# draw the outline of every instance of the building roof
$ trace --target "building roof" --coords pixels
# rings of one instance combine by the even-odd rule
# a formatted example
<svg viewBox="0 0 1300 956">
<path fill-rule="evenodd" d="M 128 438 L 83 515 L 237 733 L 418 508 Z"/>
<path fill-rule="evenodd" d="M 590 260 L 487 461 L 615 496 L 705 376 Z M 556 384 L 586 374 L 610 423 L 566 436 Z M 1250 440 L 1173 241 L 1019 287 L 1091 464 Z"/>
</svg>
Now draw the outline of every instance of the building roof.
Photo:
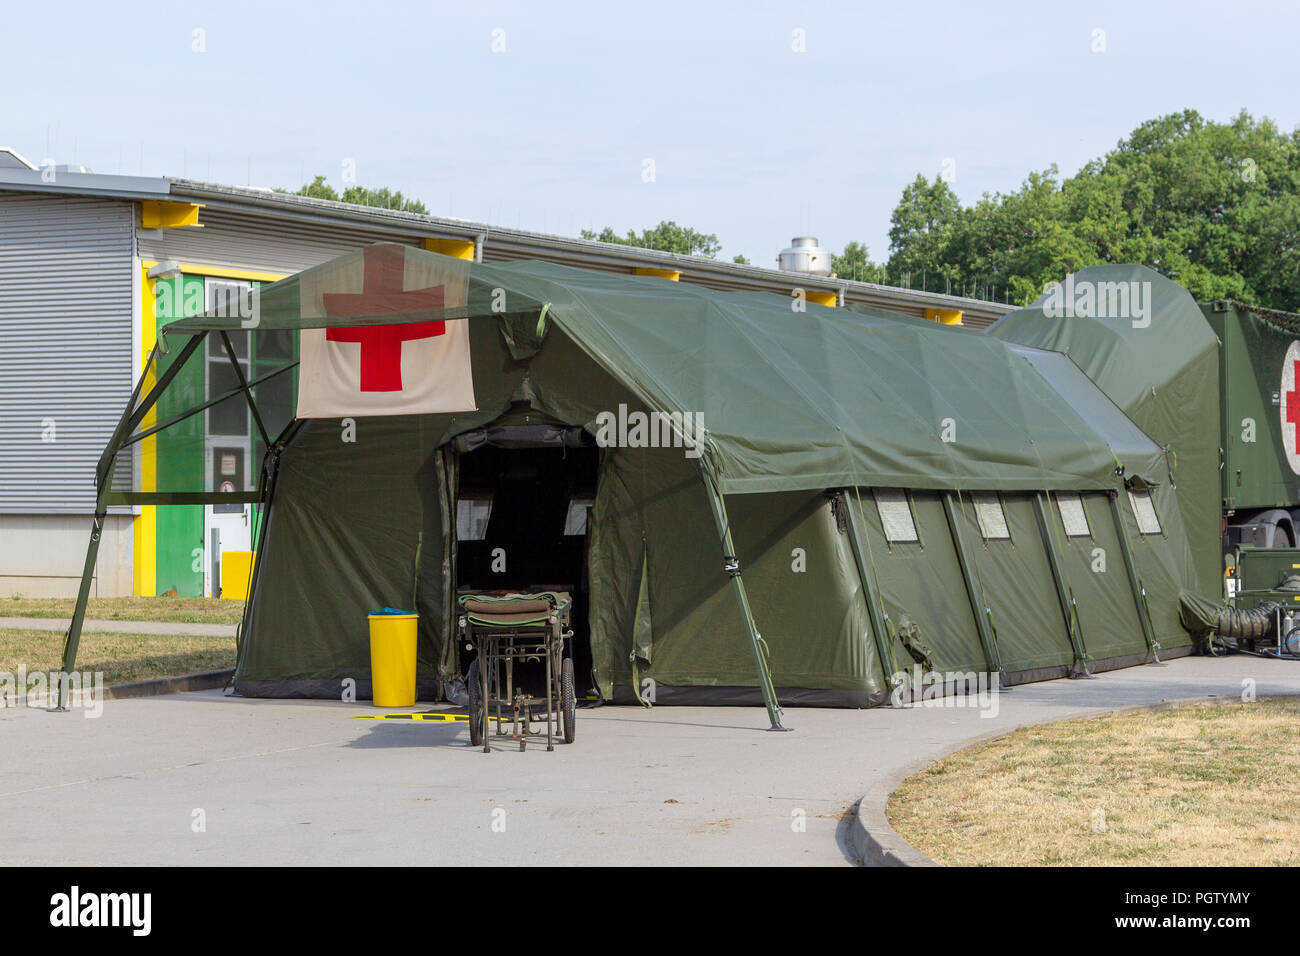
<svg viewBox="0 0 1300 956">
<path fill-rule="evenodd" d="M 965 325 L 982 329 L 1015 307 L 1003 303 L 735 263 L 479 223 L 468 220 L 356 205 L 257 188 L 214 184 L 185 179 L 62 172 L 50 178 L 36 168 L 0 168 L 0 191 L 7 190 L 115 198 L 130 201 L 155 200 L 193 202 L 254 217 L 341 226 L 374 232 L 376 241 L 391 240 L 400 236 L 475 241 L 485 263 L 532 259 L 603 271 L 626 272 L 637 267 L 673 270 L 680 273 L 680 281 L 716 289 L 759 291 L 789 296 L 794 287 L 837 295 L 844 304 L 858 303 L 920 316 L 928 309 L 961 311 Z"/>
</svg>

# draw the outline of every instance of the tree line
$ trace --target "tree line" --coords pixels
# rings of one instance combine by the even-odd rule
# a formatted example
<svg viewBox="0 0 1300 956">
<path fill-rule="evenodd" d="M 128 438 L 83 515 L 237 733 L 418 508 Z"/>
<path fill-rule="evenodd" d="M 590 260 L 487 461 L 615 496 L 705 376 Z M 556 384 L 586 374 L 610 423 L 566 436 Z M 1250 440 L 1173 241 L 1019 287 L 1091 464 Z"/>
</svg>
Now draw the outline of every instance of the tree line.
<svg viewBox="0 0 1300 956">
<path fill-rule="evenodd" d="M 1300 129 L 1285 134 L 1267 117 L 1257 120 L 1244 110 L 1226 124 L 1206 120 L 1192 109 L 1145 121 L 1111 151 L 1091 161 L 1071 177 L 1062 177 L 1056 165 L 1029 173 L 1017 190 L 986 194 L 964 206 L 943 173 L 930 180 L 920 174 L 904 188 L 890 219 L 888 258 L 875 263 L 866 245 L 852 240 L 834 259 L 834 272 L 843 278 L 1023 304 L 1035 300 L 1046 284 L 1091 264 L 1142 263 L 1180 283 L 1200 301 L 1229 298 L 1271 308 L 1300 311 Z M 611 228 L 581 231 L 582 238 L 715 259 L 723 248 L 717 236 L 665 220 L 652 228 L 620 235 Z M 319 176 L 297 194 L 427 214 L 425 205 L 398 192 L 352 186 L 339 195 Z M 740 254 L 732 261 L 749 264 Z"/>
</svg>

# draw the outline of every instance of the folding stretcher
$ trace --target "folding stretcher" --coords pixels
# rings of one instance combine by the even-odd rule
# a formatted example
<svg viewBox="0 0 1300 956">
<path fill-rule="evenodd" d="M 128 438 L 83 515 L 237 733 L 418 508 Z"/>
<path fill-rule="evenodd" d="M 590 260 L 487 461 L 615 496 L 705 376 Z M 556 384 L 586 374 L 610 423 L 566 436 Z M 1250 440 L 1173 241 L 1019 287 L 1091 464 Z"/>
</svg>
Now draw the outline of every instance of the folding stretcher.
<svg viewBox="0 0 1300 956">
<path fill-rule="evenodd" d="M 496 735 L 517 738 L 521 752 L 525 749 L 528 738 L 542 736 L 533 726 L 535 706 L 545 704 L 547 750 L 551 752 L 558 725 L 566 743 L 574 742 L 576 699 L 572 656 L 565 656 L 565 641 L 574 635 L 569 626 L 572 601 L 568 592 L 546 591 L 533 593 L 505 592 L 470 592 L 459 595 L 461 636 L 477 651 L 467 677 L 471 744 L 489 752 L 488 729 L 490 717 L 495 711 Z M 545 696 L 526 694 L 516 678 L 516 665 L 531 661 L 543 661 L 545 668 Z M 503 709 L 509 715 L 503 721 Z"/>
</svg>

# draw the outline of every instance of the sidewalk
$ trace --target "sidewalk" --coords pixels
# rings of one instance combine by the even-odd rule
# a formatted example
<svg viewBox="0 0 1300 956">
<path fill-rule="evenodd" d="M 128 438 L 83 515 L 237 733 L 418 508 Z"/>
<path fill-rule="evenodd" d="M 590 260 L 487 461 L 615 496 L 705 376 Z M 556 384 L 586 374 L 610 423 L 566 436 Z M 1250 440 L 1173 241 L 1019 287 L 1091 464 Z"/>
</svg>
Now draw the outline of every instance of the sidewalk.
<svg viewBox="0 0 1300 956">
<path fill-rule="evenodd" d="M 235 637 L 236 625 L 151 621 L 88 620 L 83 621 L 83 632 L 224 637 Z M 66 632 L 71 624 L 69 618 L 0 617 L 0 628 Z"/>
<path fill-rule="evenodd" d="M 540 863 L 803 865 L 845 865 L 861 860 L 858 802 L 880 809 L 894 784 L 911 770 L 994 733 L 1080 714 L 1210 695 L 1237 700 L 1249 681 L 1260 695 L 1300 692 L 1300 663 L 1245 657 L 1191 658 L 1103 673 L 1095 680 L 1062 680 L 1015 687 L 1000 698 L 998 715 L 983 718 L 975 708 L 836 710 L 790 708 L 785 715 L 793 733 L 769 733 L 763 708 L 608 706 L 579 712 L 577 741 L 549 753 L 531 745 L 525 754 L 500 741 L 490 756 L 470 746 L 463 722 L 350 719 L 376 713 L 368 702 L 224 698 L 219 690 L 107 702 L 100 719 L 21 708 L 0 712 L 0 745 L 7 756 L 0 805 L 6 829 L 0 864 L 269 864 L 425 864 L 438 859 L 462 865 Z M 190 828 L 196 807 L 206 812 L 207 832 Z M 423 704 L 410 710 L 448 710 Z"/>
</svg>

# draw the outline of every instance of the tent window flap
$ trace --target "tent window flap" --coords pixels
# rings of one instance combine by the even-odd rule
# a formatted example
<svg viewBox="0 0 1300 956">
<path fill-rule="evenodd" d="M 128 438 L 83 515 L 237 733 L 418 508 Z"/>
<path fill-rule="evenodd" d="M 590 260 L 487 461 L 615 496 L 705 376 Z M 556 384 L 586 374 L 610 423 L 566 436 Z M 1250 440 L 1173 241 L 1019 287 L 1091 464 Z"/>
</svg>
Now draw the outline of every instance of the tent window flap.
<svg viewBox="0 0 1300 956">
<path fill-rule="evenodd" d="M 1149 491 L 1130 491 L 1128 493 L 1132 509 L 1137 520 L 1139 532 L 1143 535 L 1162 534 L 1162 528 Z"/>
<path fill-rule="evenodd" d="M 1067 536 L 1072 538 L 1077 537 L 1091 537 L 1091 531 L 1082 499 L 1078 493 L 1059 493 L 1055 496 L 1059 514 Z"/>
<path fill-rule="evenodd" d="M 898 489 L 875 489 L 874 495 L 882 527 L 888 543 L 918 543 L 919 539 L 909 500 L 906 491 Z"/>
<path fill-rule="evenodd" d="M 1000 498 L 996 492 L 974 492 L 971 496 L 973 501 L 981 533 L 985 540 L 1010 540 L 1011 536 Z"/>
</svg>

